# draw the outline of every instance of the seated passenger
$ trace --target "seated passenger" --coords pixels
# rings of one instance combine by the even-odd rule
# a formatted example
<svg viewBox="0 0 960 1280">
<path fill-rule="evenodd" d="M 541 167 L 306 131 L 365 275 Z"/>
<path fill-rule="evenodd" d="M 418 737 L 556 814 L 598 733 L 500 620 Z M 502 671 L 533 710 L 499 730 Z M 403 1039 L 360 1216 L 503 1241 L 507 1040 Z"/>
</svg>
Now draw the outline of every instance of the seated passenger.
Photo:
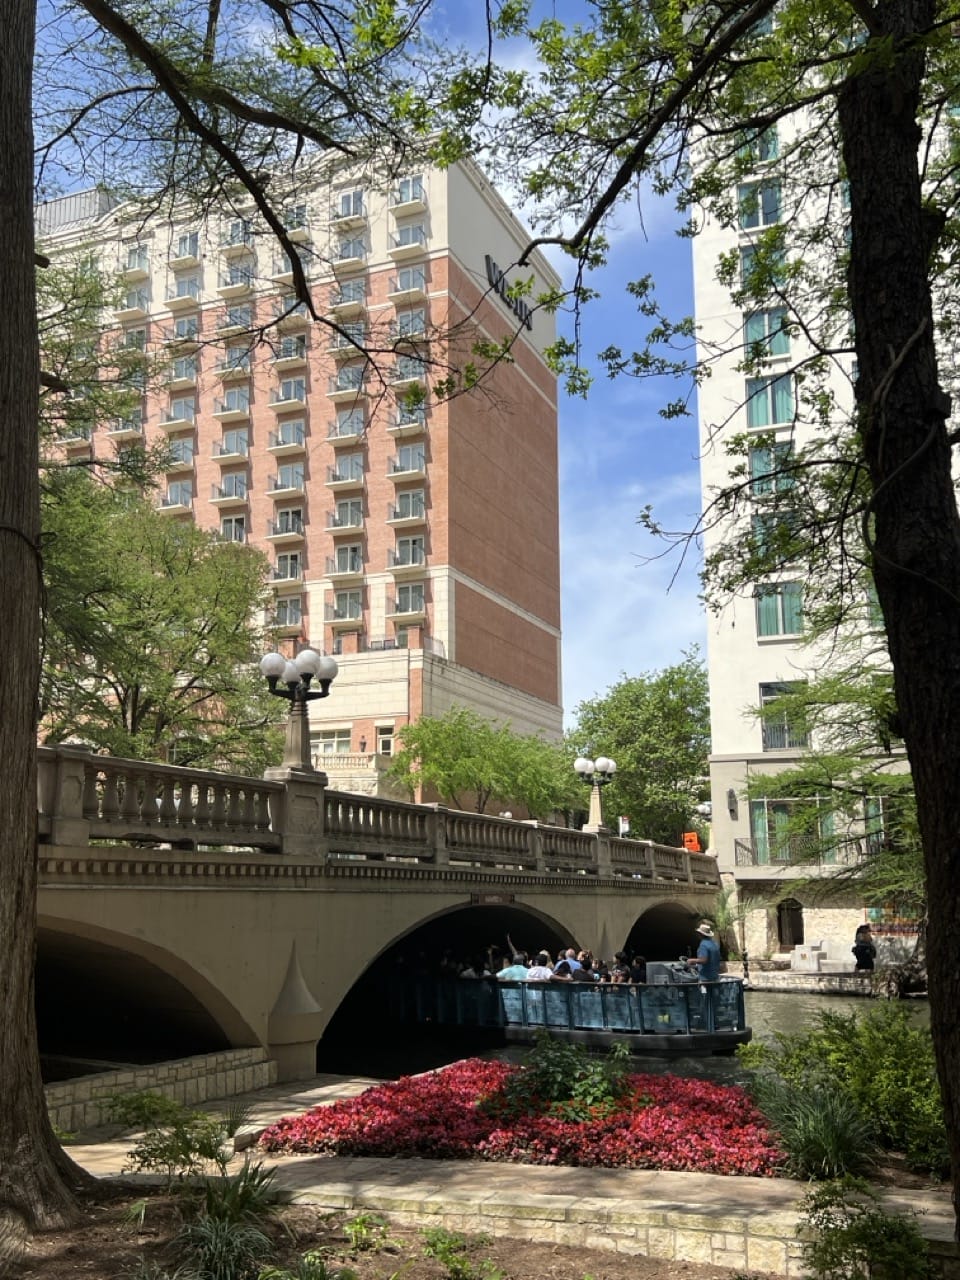
<svg viewBox="0 0 960 1280">
<path fill-rule="evenodd" d="M 533 965 L 526 972 L 526 981 L 549 981 L 553 975 L 553 968 L 550 963 L 549 953 L 541 950 L 536 957 Z"/>
<path fill-rule="evenodd" d="M 551 981 L 572 981 L 574 973 L 568 960 L 562 959 L 555 967 L 551 976 Z"/>
</svg>

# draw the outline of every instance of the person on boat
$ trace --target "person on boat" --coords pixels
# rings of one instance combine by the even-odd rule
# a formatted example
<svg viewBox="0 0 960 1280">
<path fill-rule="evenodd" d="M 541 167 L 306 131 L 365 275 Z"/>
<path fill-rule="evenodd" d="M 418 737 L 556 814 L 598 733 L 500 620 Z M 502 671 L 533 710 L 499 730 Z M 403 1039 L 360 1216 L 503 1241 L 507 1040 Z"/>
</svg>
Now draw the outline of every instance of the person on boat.
<svg viewBox="0 0 960 1280">
<path fill-rule="evenodd" d="M 564 958 L 560 960 L 554 968 L 551 978 L 552 981 L 561 981 L 568 982 L 573 980 L 574 975 L 574 971 L 570 966 L 570 962 Z"/>
<path fill-rule="evenodd" d="M 526 981 L 549 981 L 553 976 L 553 968 L 550 963 L 549 953 L 541 950 L 536 957 L 533 965 L 526 971 Z"/>
<path fill-rule="evenodd" d="M 563 957 L 570 966 L 571 971 L 574 971 L 580 967 L 580 962 L 577 956 L 576 949 L 571 947 L 564 952 Z"/>
<path fill-rule="evenodd" d="M 865 924 L 858 927 L 856 931 L 854 944 L 852 950 L 856 961 L 855 972 L 870 972 L 874 971 L 877 950 L 872 938 L 870 924 Z"/>
<path fill-rule="evenodd" d="M 519 953 L 514 955 L 512 963 L 498 972 L 496 976 L 499 981 L 522 981 L 526 980 L 528 973 L 528 969 L 524 961 L 524 957 Z"/>
<path fill-rule="evenodd" d="M 714 933 L 708 922 L 704 921 L 697 927 L 696 932 L 699 936 L 697 953 L 695 957 L 690 957 L 687 963 L 699 967 L 699 975 L 701 980 L 705 982 L 713 982 L 719 980 L 721 955 L 719 946 L 715 940 Z"/>
<path fill-rule="evenodd" d="M 637 984 L 645 984 L 647 980 L 647 964 L 645 956 L 638 954 L 633 957 L 630 966 L 630 982 Z"/>
</svg>

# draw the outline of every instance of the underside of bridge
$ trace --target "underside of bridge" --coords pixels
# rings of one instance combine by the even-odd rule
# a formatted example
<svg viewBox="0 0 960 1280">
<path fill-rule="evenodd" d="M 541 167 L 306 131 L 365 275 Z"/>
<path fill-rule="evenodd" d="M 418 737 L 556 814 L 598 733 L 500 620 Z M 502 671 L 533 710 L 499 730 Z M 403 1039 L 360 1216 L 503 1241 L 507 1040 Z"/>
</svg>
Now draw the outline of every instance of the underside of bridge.
<svg viewBox="0 0 960 1280">
<path fill-rule="evenodd" d="M 46 1079 L 74 1076 L 99 1064 L 141 1064 L 219 1051 L 230 1046 L 225 1034 L 207 1010 L 175 979 L 145 959 L 102 942 L 42 928 L 38 934 L 36 997 L 39 1043 Z"/>
</svg>

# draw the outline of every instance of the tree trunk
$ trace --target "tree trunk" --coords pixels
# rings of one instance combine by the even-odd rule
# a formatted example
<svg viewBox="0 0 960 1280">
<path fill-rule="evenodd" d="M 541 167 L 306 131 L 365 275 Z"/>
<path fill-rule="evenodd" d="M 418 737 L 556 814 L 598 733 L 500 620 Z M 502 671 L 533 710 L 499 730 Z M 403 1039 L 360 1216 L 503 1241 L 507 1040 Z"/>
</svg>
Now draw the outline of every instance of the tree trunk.
<svg viewBox="0 0 960 1280">
<path fill-rule="evenodd" d="M 886 625 L 898 707 L 914 782 L 925 865 L 929 908 L 927 953 L 932 1026 L 952 1160 L 955 1210 L 960 1214 L 960 850 L 956 829 L 960 815 L 960 528 L 946 425 L 950 404 L 938 385 L 928 258 L 939 227 L 935 214 L 923 205 L 919 173 L 917 112 L 924 59 L 922 36 L 935 20 L 935 0 L 881 0 L 874 10 L 896 53 L 889 61 L 884 54 L 844 86 L 839 102 L 844 157 L 850 186 L 852 239 L 849 279 L 859 372 L 856 392 L 863 446 L 872 489 L 871 522 L 875 582 Z"/>
<path fill-rule="evenodd" d="M 40 598 L 38 447 L 39 364 L 37 346 L 32 190 L 31 72 L 35 18 L 33 0 L 8 0 L 0 52 L 0 221 L 4 231 L 4 296 L 0 311 L 0 617 L 3 621 L 3 652 L 0 664 L 0 1044 L 0 1257 L 14 1250 L 26 1231 L 65 1220 L 73 1202 L 67 1183 L 78 1170 L 67 1160 L 52 1134 L 45 1107 L 37 1047 L 33 996 L 36 919 L 36 725 L 40 656 L 39 612 Z"/>
</svg>

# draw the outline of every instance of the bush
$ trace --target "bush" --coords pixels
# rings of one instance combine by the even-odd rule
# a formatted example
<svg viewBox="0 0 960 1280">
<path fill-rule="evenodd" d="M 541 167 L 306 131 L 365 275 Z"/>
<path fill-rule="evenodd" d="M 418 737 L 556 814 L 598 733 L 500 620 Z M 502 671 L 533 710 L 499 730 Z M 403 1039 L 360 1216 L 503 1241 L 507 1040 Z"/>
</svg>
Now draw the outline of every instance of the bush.
<svg viewBox="0 0 960 1280">
<path fill-rule="evenodd" d="M 272 1215 L 276 1194 L 274 1186 L 275 1170 L 265 1169 L 261 1163 L 246 1162 L 241 1170 L 232 1176 L 204 1181 L 197 1207 L 199 1216 L 228 1223 L 257 1223 Z"/>
<path fill-rule="evenodd" d="M 258 1280 L 263 1264 L 274 1251 L 273 1241 L 255 1226 L 202 1217 L 182 1227 L 172 1243 L 177 1260 L 195 1271 L 197 1280 Z"/>
<path fill-rule="evenodd" d="M 629 1088 L 629 1048 L 623 1042 L 615 1043 L 603 1056 L 591 1055 L 582 1046 L 555 1039 L 544 1032 L 539 1034 L 534 1046 L 519 1070 L 508 1077 L 500 1094 L 488 1100 L 485 1105 L 491 1114 L 513 1117 L 546 1112 L 568 1120 L 587 1120 L 615 1109 Z"/>
<path fill-rule="evenodd" d="M 321 1250 L 310 1250 L 303 1254 L 292 1268 L 270 1266 L 261 1270 L 259 1280 L 356 1280 L 356 1274 L 348 1268 L 333 1266 Z"/>
<path fill-rule="evenodd" d="M 766 1068 L 791 1085 L 803 1086 L 815 1080 L 844 1091 L 874 1128 L 877 1140 L 885 1147 L 903 1151 L 913 1166 L 946 1177 L 950 1170 L 944 1118 L 930 1032 L 913 1024 L 909 1010 L 902 1005 L 883 1003 L 865 1015 L 821 1013 L 815 1029 L 794 1035 L 776 1035 L 774 1046 L 751 1045 L 738 1052 L 742 1062 L 753 1068 Z"/>
<path fill-rule="evenodd" d="M 808 1280 L 917 1280 L 932 1280 L 933 1275 L 926 1243 L 912 1218 L 901 1215 L 886 1215 L 879 1208 L 876 1196 L 861 1182 L 853 1178 L 824 1184 L 810 1193 L 802 1203 L 803 1216 L 798 1227 L 798 1235 L 814 1235 L 802 1245 L 804 1263 L 814 1269 Z"/>
<path fill-rule="evenodd" d="M 171 1099 L 152 1093 L 138 1093 L 114 1097 L 110 1105 L 111 1118 L 128 1128 L 145 1130 L 135 1143 L 128 1158 L 128 1165 L 135 1170 L 165 1173 L 169 1181 L 202 1174 L 213 1164 L 223 1173 L 230 1157 L 224 1145 L 227 1137 L 223 1122 L 205 1113 L 189 1109 Z"/>
<path fill-rule="evenodd" d="M 862 1114 L 849 1094 L 828 1084 L 805 1081 L 799 1084 L 789 1084 L 773 1074 L 762 1071 L 755 1080 L 751 1090 L 754 1100 L 776 1131 L 787 1156 L 787 1171 L 794 1176 L 821 1180 L 836 1179 L 863 1172 L 872 1160 L 877 1148 L 872 1127 Z"/>
</svg>

